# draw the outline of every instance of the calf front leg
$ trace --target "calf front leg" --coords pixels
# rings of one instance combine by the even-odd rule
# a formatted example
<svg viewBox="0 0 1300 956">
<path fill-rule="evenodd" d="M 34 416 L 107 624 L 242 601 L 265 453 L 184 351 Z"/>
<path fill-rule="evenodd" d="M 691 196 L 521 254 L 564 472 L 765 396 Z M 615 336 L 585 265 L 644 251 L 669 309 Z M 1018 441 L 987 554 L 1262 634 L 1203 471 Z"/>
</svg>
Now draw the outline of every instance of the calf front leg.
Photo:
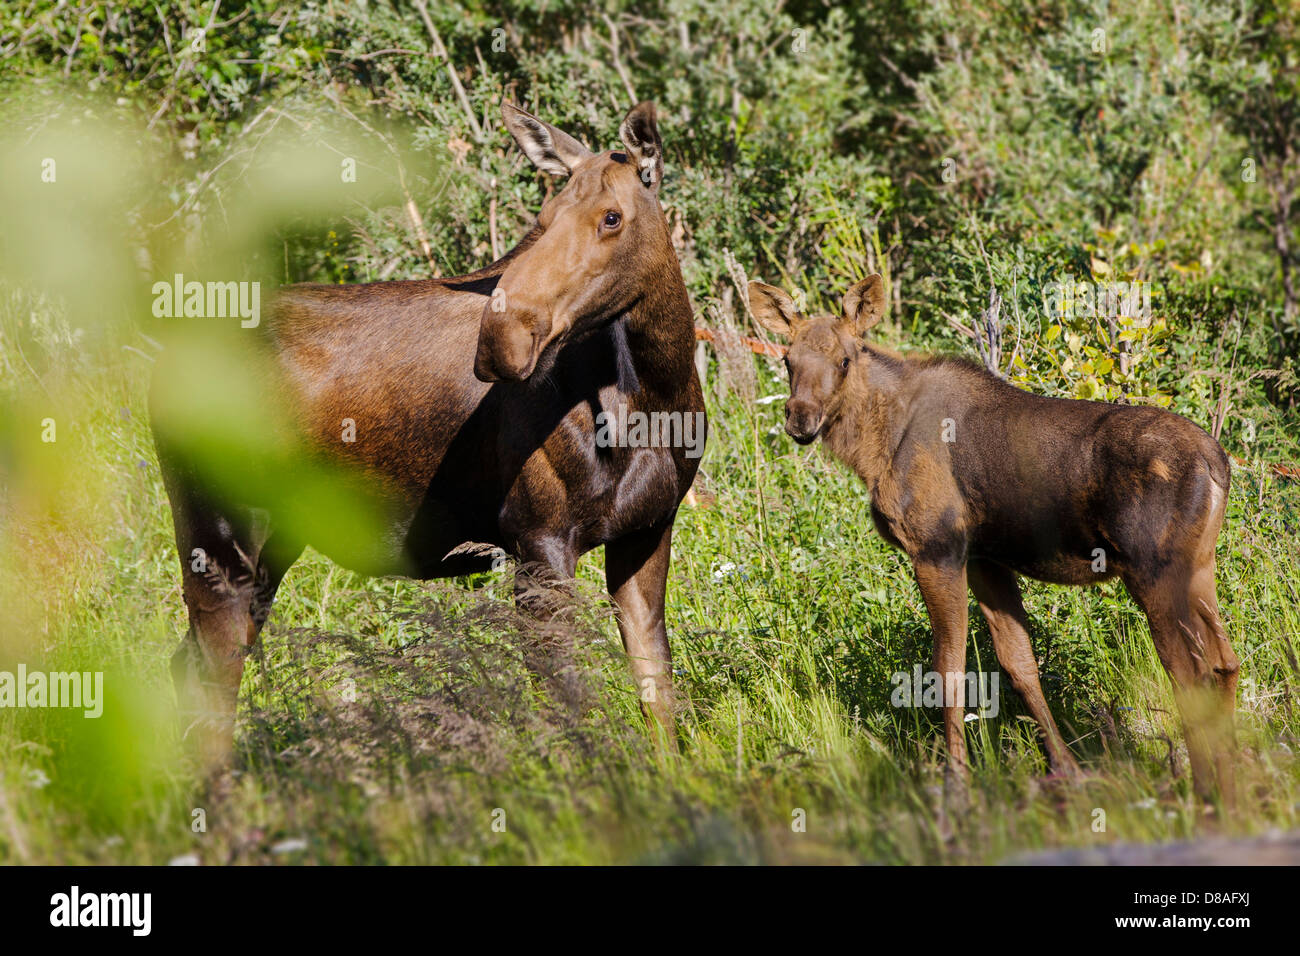
<svg viewBox="0 0 1300 956">
<path fill-rule="evenodd" d="M 607 586 L 616 608 L 618 624 L 626 651 L 630 658 L 643 712 L 652 729 L 659 731 L 669 749 L 677 749 L 670 650 L 664 616 L 666 588 L 674 513 L 662 523 L 608 543 L 605 550 Z"/>
<path fill-rule="evenodd" d="M 1041 687 L 1038 667 L 1028 630 L 1028 619 L 1023 606 L 1019 585 L 1013 572 L 999 565 L 971 560 L 967 569 L 970 586 L 988 623 L 998 661 L 1025 702 L 1041 731 L 1051 768 L 1055 773 L 1065 776 L 1077 776 L 1080 771 L 1063 738 L 1047 704 Z"/>
<path fill-rule="evenodd" d="M 965 696 L 965 662 L 967 635 L 967 577 L 964 562 L 928 563 L 915 561 L 914 572 L 929 614 L 934 634 L 933 670 L 940 676 L 944 690 L 943 711 L 945 735 L 950 770 L 955 777 L 964 780 L 967 774 L 967 753 L 964 734 Z"/>
</svg>

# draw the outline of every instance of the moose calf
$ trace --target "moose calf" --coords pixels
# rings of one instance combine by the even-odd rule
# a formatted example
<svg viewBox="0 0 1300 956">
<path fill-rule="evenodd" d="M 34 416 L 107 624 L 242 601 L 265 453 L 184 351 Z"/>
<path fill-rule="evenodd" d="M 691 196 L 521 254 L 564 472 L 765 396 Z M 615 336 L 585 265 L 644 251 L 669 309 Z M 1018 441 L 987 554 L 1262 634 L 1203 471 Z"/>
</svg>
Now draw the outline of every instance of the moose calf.
<svg viewBox="0 0 1300 956">
<path fill-rule="evenodd" d="M 1161 661 L 1171 678 L 1185 733 L 1195 789 L 1204 798 L 1218 788 L 1227 802 L 1233 796 L 1233 712 L 1239 663 L 1220 622 L 1215 591 L 1215 543 L 1222 524 L 1230 479 L 1228 458 L 1215 440 L 1191 422 L 1164 409 L 1042 397 L 1019 390 L 966 360 L 942 357 L 906 357 L 862 340 L 886 308 L 882 278 L 874 274 L 847 290 L 842 317 L 804 317 L 784 291 L 757 281 L 748 285 L 752 311 L 763 327 L 792 340 L 785 359 L 792 391 L 786 406 L 786 432 L 802 445 L 822 436 L 835 456 L 853 468 L 869 488 L 873 521 L 885 540 L 909 554 L 934 630 L 934 670 L 945 677 L 944 722 L 950 765 L 961 775 L 966 769 L 963 727 L 968 585 L 989 624 L 997 658 L 1041 728 L 1052 770 L 1065 776 L 1079 772 L 1044 699 L 1016 575 L 1061 584 L 1086 585 L 1118 575 L 1145 613 Z"/>
</svg>

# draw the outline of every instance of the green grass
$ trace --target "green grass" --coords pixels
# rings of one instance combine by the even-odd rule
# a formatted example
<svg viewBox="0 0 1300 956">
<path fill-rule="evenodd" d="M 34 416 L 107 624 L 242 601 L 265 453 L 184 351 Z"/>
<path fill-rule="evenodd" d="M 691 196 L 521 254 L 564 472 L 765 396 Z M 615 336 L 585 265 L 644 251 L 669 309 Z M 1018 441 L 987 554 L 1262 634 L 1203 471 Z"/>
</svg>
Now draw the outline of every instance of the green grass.
<svg viewBox="0 0 1300 956">
<path fill-rule="evenodd" d="M 647 736 L 603 591 L 600 553 L 582 559 L 569 668 L 539 680 L 524 663 L 544 636 L 511 611 L 509 574 L 435 583 L 360 578 L 309 552 L 289 573 L 241 688 L 236 773 L 224 795 L 204 794 L 191 777 L 178 739 L 168 660 L 186 625 L 170 520 L 144 412 L 149 362 L 121 345 L 150 349 L 132 334 L 99 336 L 65 360 L 27 325 L 31 303 L 10 297 L 0 309 L 0 336 L 13 376 L 0 411 L 7 489 L 0 501 L 0 668 L 104 670 L 108 702 L 99 721 L 52 710 L 0 710 L 0 861 L 22 863 L 160 863 L 192 854 L 204 863 L 996 862 L 1034 849 L 1295 829 L 1300 808 L 1294 648 L 1300 632 L 1299 490 L 1278 483 L 1261 490 L 1251 473 L 1237 472 L 1220 553 L 1219 599 L 1243 667 L 1239 712 L 1241 806 L 1231 815 L 1208 814 L 1193 797 L 1169 688 L 1140 613 L 1117 583 L 1083 591 L 1030 584 L 1026 596 L 1049 703 L 1092 779 L 1074 788 L 1050 787 L 1032 723 L 1004 680 L 999 717 L 968 723 L 974 773 L 968 806 L 944 802 L 941 742 L 933 713 L 889 706 L 890 674 L 930 660 L 929 624 L 905 559 L 874 535 L 864 487 L 817 449 L 797 449 L 778 429 L 781 404 L 748 405 L 709 386 L 712 433 L 700 483 L 716 503 L 682 510 L 676 528 L 667 613 L 683 707 L 681 755 L 663 755 Z M 972 607 L 971 669 L 995 669 L 988 633 Z M 58 419 L 58 441 L 39 444 L 40 420 Z M 759 394 L 781 392 L 779 377 L 763 369 Z"/>
</svg>

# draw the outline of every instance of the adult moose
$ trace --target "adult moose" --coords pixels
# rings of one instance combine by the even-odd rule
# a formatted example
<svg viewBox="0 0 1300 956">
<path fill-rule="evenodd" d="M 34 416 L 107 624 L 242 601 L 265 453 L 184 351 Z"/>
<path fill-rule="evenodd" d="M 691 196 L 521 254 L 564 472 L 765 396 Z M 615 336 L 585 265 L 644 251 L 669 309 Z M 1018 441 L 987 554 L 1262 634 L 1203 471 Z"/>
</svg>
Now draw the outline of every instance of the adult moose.
<svg viewBox="0 0 1300 956">
<path fill-rule="evenodd" d="M 999 662 L 1038 722 L 1053 771 L 1070 776 L 1079 771 L 1044 700 L 1016 575 L 1062 584 L 1085 585 L 1118 575 L 1144 611 L 1182 715 L 1195 789 L 1206 798 L 1218 787 L 1225 801 L 1232 801 L 1235 690 L 1239 665 L 1219 619 L 1215 589 L 1215 543 L 1222 524 L 1229 485 L 1229 461 L 1218 443 L 1187 419 L 1158 408 L 1047 398 L 1021 391 L 972 363 L 954 358 L 906 357 L 862 340 L 886 309 L 882 278 L 876 274 L 852 286 L 843 298 L 843 316 L 806 317 L 782 290 L 756 281 L 749 285 L 750 304 L 759 323 L 792 341 L 785 359 L 792 383 L 784 428 L 801 445 L 820 438 L 867 483 L 875 525 L 885 540 L 909 554 L 934 630 L 934 669 L 944 682 L 944 727 L 950 765 L 963 774 L 967 755 L 963 731 L 968 584 L 987 620 Z"/>
<path fill-rule="evenodd" d="M 205 766 L 216 770 L 228 762 L 244 658 L 264 624 L 281 578 L 308 543 L 358 572 L 434 578 L 488 570 L 494 556 L 463 544 L 494 545 L 518 559 L 517 598 L 545 579 L 572 579 L 579 555 L 604 545 L 607 583 L 647 717 L 673 739 L 671 668 L 664 609 L 672 527 L 679 504 L 691 485 L 703 446 L 704 406 L 695 367 L 692 311 L 658 197 L 664 154 L 652 103 L 632 108 L 620 128 L 624 148 L 595 154 L 571 136 L 509 104 L 502 104 L 504 123 L 534 165 L 570 180 L 544 207 L 528 235 L 502 259 L 471 275 L 448 279 L 286 287 L 277 294 L 262 346 L 267 368 L 256 383 L 267 411 L 284 410 L 284 432 L 304 449 L 304 465 L 338 472 L 331 513 L 305 514 L 291 492 L 258 484 L 258 454 L 226 456 L 214 467 L 192 435 L 202 427 L 184 395 L 220 393 L 221 383 L 194 382 L 194 369 L 161 367 L 150 396 L 154 435 L 172 508 L 191 628 L 173 659 L 173 676 Z M 597 441 L 597 416 L 618 414 L 674 415 L 688 441 L 646 443 Z M 381 527 L 371 534 L 343 534 L 351 510 L 380 515 Z M 263 422 L 244 422 L 260 439 L 248 448 L 280 448 Z M 229 414 L 217 401 L 196 416 Z"/>
</svg>

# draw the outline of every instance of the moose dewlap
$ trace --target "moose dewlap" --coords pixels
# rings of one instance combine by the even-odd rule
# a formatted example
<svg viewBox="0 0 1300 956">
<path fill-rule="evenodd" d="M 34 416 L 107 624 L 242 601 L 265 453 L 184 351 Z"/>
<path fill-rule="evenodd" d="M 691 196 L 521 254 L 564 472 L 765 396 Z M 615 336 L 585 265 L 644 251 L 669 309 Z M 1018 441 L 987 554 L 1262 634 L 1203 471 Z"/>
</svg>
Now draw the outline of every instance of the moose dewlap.
<svg viewBox="0 0 1300 956">
<path fill-rule="evenodd" d="M 1239 664 L 1220 622 L 1215 591 L 1215 549 L 1229 489 L 1229 462 L 1221 446 L 1196 424 L 1163 409 L 1041 397 L 1016 388 L 970 362 L 954 358 L 906 357 L 864 341 L 864 334 L 882 317 L 886 303 L 882 278 L 875 274 L 847 290 L 841 316 L 806 317 L 782 290 L 756 281 L 750 284 L 750 303 L 760 324 L 791 341 L 786 358 L 792 392 L 786 406 L 786 431 L 801 444 L 819 438 L 868 485 L 873 520 L 884 539 L 909 554 L 935 634 L 933 670 L 945 674 L 965 672 L 968 586 L 989 624 L 997 658 L 1042 730 L 1052 770 L 1067 775 L 1079 771 L 1044 700 L 1017 579 L 1018 574 L 1057 584 L 1084 585 L 1118 576 L 1144 611 L 1161 661 L 1170 676 L 1181 713 L 1196 792 L 1232 800 L 1233 709 Z M 964 771 L 963 701 L 944 707 L 945 736 L 952 767 Z"/>
</svg>

